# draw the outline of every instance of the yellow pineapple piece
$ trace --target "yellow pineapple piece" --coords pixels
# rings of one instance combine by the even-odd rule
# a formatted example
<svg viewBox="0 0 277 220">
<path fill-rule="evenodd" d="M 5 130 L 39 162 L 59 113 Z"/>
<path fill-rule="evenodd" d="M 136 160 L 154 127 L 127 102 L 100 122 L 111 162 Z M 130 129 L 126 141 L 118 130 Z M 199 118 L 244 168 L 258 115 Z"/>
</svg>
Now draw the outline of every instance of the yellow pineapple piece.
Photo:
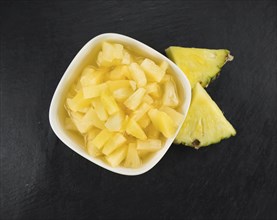
<svg viewBox="0 0 277 220">
<path fill-rule="evenodd" d="M 154 152 L 160 150 L 162 148 L 162 144 L 161 140 L 157 139 L 149 139 L 145 140 L 137 140 L 137 150 L 142 151 Z"/>
<path fill-rule="evenodd" d="M 102 155 L 102 152 L 96 147 L 90 142 L 92 141 L 88 141 L 86 147 L 87 145 L 87 150 L 90 156 L 97 157 Z"/>
<path fill-rule="evenodd" d="M 92 85 L 100 84 L 104 79 L 104 77 L 107 71 L 107 69 L 105 70 L 95 70 L 95 67 L 91 66 L 88 66 L 83 70 L 82 75 L 80 79 L 80 83 L 82 87 L 84 87 Z"/>
<path fill-rule="evenodd" d="M 127 66 L 125 65 L 122 66 L 116 66 L 109 74 L 109 79 L 112 80 L 122 80 L 126 79 L 126 74 L 129 74 L 125 72 L 129 72 L 129 70 Z"/>
<path fill-rule="evenodd" d="M 122 64 L 127 64 L 127 65 L 131 63 L 132 61 L 133 60 L 131 55 L 129 54 L 131 53 L 127 53 L 129 52 L 124 49 L 123 52 Z"/>
<path fill-rule="evenodd" d="M 164 85 L 164 92 L 162 102 L 163 100 L 163 105 L 165 105 L 171 107 L 175 107 L 179 105 L 179 101 L 178 94 L 175 82 L 171 79 L 171 80 L 165 82 Z"/>
<path fill-rule="evenodd" d="M 107 67 L 120 64 L 123 57 L 123 46 L 120 44 L 113 44 L 106 42 L 105 41 L 102 45 L 102 51 L 100 51 L 97 58 L 97 62 L 98 66 Z"/>
<path fill-rule="evenodd" d="M 67 117 L 66 116 L 64 123 L 64 125 L 67 130 L 76 131 L 77 131 L 77 129 L 74 123 L 73 123 L 71 118 Z"/>
<path fill-rule="evenodd" d="M 85 141 L 85 142 L 90 141 L 91 141 L 99 134 L 101 130 L 99 128 L 93 127 L 91 128 L 87 131 L 87 132 L 84 137 Z"/>
<path fill-rule="evenodd" d="M 105 129 L 104 124 L 98 117 L 94 109 L 92 108 L 90 108 L 86 114 L 82 117 L 80 121 L 77 122 L 77 125 L 75 122 L 76 127 L 78 128 L 81 133 L 85 133 L 93 126 L 94 126 L 100 129 Z"/>
<path fill-rule="evenodd" d="M 168 69 L 169 65 L 166 61 L 162 61 L 160 65 L 158 66 L 163 70 L 166 74 L 166 72 Z"/>
<path fill-rule="evenodd" d="M 165 73 L 164 69 L 160 68 L 159 66 L 155 64 L 155 62 L 147 58 L 146 58 L 140 65 L 144 71 L 149 81 L 160 82 L 165 74 Z"/>
<path fill-rule="evenodd" d="M 140 126 L 140 127 L 144 129 L 145 128 L 151 123 L 151 121 L 148 115 L 146 114 L 144 114 L 137 122 Z"/>
<path fill-rule="evenodd" d="M 131 63 L 129 67 L 130 73 L 131 80 L 132 79 L 136 82 L 138 87 L 141 87 L 146 85 L 147 84 L 147 80 L 144 72 L 142 68 L 136 63 Z"/>
<path fill-rule="evenodd" d="M 115 101 L 123 102 L 133 94 L 133 90 L 130 88 L 120 88 L 114 91 L 113 92 L 113 97 L 117 100 Z"/>
<path fill-rule="evenodd" d="M 183 115 L 174 109 L 167 106 L 162 106 L 159 110 L 164 112 L 168 114 L 173 120 L 178 127 L 184 120 L 184 115 Z"/>
<path fill-rule="evenodd" d="M 91 104 L 91 99 L 85 99 L 82 91 L 79 91 L 74 97 L 70 99 L 71 98 L 67 98 L 67 105 L 70 110 L 75 112 L 90 106 Z"/>
<path fill-rule="evenodd" d="M 142 103 L 137 110 L 136 110 L 131 114 L 131 118 L 136 121 L 140 120 L 147 112 L 151 107 L 150 105 L 146 103 Z"/>
<path fill-rule="evenodd" d="M 123 88 L 131 88 L 131 85 L 129 80 L 113 80 L 115 81 L 111 81 L 107 82 L 108 87 L 111 92 L 112 92 L 118 89 Z"/>
<path fill-rule="evenodd" d="M 149 95 L 147 93 L 143 98 L 142 102 L 144 102 L 150 105 L 152 105 L 154 102 L 153 98 Z"/>
<path fill-rule="evenodd" d="M 119 107 L 117 103 L 111 93 L 107 90 L 103 92 L 101 96 L 101 101 L 109 115 L 111 115 L 119 111 Z"/>
<path fill-rule="evenodd" d="M 107 83 L 101 83 L 101 84 L 86 86 L 87 87 L 83 87 L 82 92 L 83 90 L 84 98 L 87 99 L 92 98 L 99 97 L 102 93 L 107 87 Z"/>
<path fill-rule="evenodd" d="M 124 164 L 125 167 L 134 168 L 138 168 L 142 163 L 142 162 L 138 154 L 138 152 L 136 148 L 136 143 L 129 143 L 127 153 Z"/>
<path fill-rule="evenodd" d="M 146 87 L 147 94 L 148 94 L 154 98 L 160 98 L 162 94 L 160 86 L 159 87 L 158 83 L 149 83 Z"/>
<path fill-rule="evenodd" d="M 99 132 L 92 141 L 93 142 L 91 143 L 99 149 L 103 149 L 102 148 L 107 141 L 112 137 L 113 133 L 106 129 L 103 129 L 100 133 Z"/>
<path fill-rule="evenodd" d="M 112 153 L 107 156 L 105 156 L 105 158 L 109 164 L 113 167 L 116 167 L 117 166 L 125 159 L 127 151 L 127 146 L 124 145 L 122 146 L 117 149 Z"/>
<path fill-rule="evenodd" d="M 132 110 L 135 110 L 140 104 L 145 94 L 146 90 L 144 88 L 140 88 L 136 90 L 124 103 L 124 105 L 128 108 Z"/>
<path fill-rule="evenodd" d="M 142 140 L 146 140 L 147 138 L 147 137 L 143 130 L 136 121 L 131 118 L 130 118 L 127 125 L 126 130 L 127 134 L 131 135 L 137 138 Z"/>
<path fill-rule="evenodd" d="M 107 120 L 105 124 L 105 126 L 108 130 L 113 131 L 120 131 L 122 127 L 124 122 L 125 116 L 123 113 L 123 112 L 120 111 L 110 116 Z"/>
<path fill-rule="evenodd" d="M 148 138 L 153 139 L 159 139 L 160 135 L 159 129 L 158 131 L 155 126 L 154 127 L 153 123 L 148 123 L 150 124 L 144 129 L 146 134 Z M 150 117 L 149 118 L 150 122 L 151 122 Z"/>
<path fill-rule="evenodd" d="M 102 103 L 101 102 L 100 98 L 97 98 L 93 100 L 92 103 L 93 106 L 97 115 L 101 121 L 106 121 L 108 117 L 107 111 L 105 109 Z"/>
<path fill-rule="evenodd" d="M 170 138 L 170 137 L 174 136 L 175 133 L 177 129 L 177 127 L 174 121 L 164 112 L 160 111 L 156 109 L 150 109 L 148 112 L 149 117 L 155 128 L 159 130 L 166 138 Z"/>
<path fill-rule="evenodd" d="M 115 133 L 105 144 L 102 151 L 105 155 L 109 155 L 110 154 L 116 149 L 125 143 L 128 140 L 120 133 Z"/>
</svg>

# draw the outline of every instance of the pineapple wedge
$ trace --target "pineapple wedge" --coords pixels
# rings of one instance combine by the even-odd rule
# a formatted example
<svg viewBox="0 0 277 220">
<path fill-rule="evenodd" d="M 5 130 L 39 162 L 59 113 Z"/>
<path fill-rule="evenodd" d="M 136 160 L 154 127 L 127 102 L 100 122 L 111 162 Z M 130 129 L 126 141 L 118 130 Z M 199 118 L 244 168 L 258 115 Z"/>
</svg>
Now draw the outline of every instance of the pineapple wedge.
<svg viewBox="0 0 277 220">
<path fill-rule="evenodd" d="M 175 140 L 175 143 L 181 143 L 185 145 L 193 147 L 197 149 L 204 146 L 219 142 L 223 139 L 228 138 L 235 135 L 236 132 L 232 125 L 227 121 L 222 112 L 216 104 L 201 85 L 198 82 L 192 91 L 192 98 L 190 107 L 186 118 Z"/>
<path fill-rule="evenodd" d="M 134 168 L 135 168 L 139 167 L 142 163 L 142 162 L 138 154 L 137 147 L 136 149 L 136 144 L 134 143 L 130 143 L 128 146 L 128 148 L 126 158 L 124 164 L 125 167 Z"/>
<path fill-rule="evenodd" d="M 199 82 L 203 87 L 207 87 L 211 80 L 213 80 L 219 73 L 221 69 L 227 61 L 233 60 L 233 56 L 230 55 L 230 51 L 223 49 L 216 50 L 208 49 L 188 48 L 172 46 L 168 48 L 167 47 L 166 52 L 167 56 L 177 64 L 181 69 L 185 73 L 189 80 L 192 88 Z"/>
</svg>

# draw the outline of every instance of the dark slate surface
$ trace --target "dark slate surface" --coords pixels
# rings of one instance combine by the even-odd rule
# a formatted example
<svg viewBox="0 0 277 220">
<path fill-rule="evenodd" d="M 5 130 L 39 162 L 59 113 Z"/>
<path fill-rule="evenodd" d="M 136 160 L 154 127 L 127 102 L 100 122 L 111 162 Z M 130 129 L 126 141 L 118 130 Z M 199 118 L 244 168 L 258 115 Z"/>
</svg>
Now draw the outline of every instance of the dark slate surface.
<svg viewBox="0 0 277 220">
<path fill-rule="evenodd" d="M 183 217 L 185 219 L 276 219 L 276 162 L 277 132 L 276 128 L 277 64 L 277 1 L 237 1 L 232 3 L 225 1 L 189 1 L 185 2 L 155 1 L 140 2 L 102 1 L 63 2 L 1 1 L 0 13 L 1 29 L 1 168 L 1 189 L 0 194 L 1 204 L 0 219 L 127 219 L 131 218 L 144 219 L 151 218 L 174 219 Z M 207 90 L 237 130 L 237 136 L 205 149 L 195 150 L 180 146 L 173 146 L 159 164 L 148 173 L 135 177 L 126 177 L 109 172 L 80 157 L 60 142 L 49 126 L 48 117 L 48 109 L 53 92 L 69 63 L 81 47 L 94 36 L 106 32 L 116 32 L 128 35 L 144 42 L 161 52 L 170 45 L 178 45 L 192 47 L 229 48 L 236 59 L 224 67 L 220 77 Z"/>
</svg>

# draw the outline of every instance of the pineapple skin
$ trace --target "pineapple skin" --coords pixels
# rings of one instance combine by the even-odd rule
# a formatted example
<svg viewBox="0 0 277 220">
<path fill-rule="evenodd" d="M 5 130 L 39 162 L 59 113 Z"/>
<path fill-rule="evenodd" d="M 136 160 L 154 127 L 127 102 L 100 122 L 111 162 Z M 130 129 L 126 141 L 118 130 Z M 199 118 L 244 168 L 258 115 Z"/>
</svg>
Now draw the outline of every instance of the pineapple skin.
<svg viewBox="0 0 277 220">
<path fill-rule="evenodd" d="M 174 143 L 179 144 L 183 144 L 187 146 L 193 147 L 197 149 L 206 146 L 220 142 L 222 139 L 226 139 L 232 136 L 236 136 L 236 131 L 230 123 L 224 116 L 222 112 L 216 104 L 201 85 L 198 82 L 195 87 L 192 91 L 192 98 L 190 107 L 186 118 L 174 142 Z"/>
<path fill-rule="evenodd" d="M 178 65 L 181 70 L 185 73 L 189 80 L 192 88 L 199 82 L 203 87 L 208 87 L 209 83 L 211 82 L 219 76 L 221 69 L 225 64 L 225 63 L 234 59 L 233 55 L 230 55 L 230 51 L 226 49 L 222 49 L 188 48 L 175 46 L 171 46 L 165 50 L 166 54 L 172 61 Z"/>
</svg>

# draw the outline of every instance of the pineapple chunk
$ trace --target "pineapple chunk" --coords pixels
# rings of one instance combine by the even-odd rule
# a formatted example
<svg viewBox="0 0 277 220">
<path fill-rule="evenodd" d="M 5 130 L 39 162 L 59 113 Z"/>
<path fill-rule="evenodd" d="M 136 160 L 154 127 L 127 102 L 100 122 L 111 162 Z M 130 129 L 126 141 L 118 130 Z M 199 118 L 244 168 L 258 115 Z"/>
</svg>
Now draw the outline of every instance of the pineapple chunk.
<svg viewBox="0 0 277 220">
<path fill-rule="evenodd" d="M 126 130 L 127 134 L 131 135 L 137 138 L 142 140 L 146 140 L 147 138 L 147 137 L 143 130 L 136 121 L 131 118 L 130 118 L 127 125 Z"/>
<path fill-rule="evenodd" d="M 112 92 L 118 89 L 123 88 L 131 88 L 131 85 L 129 80 L 114 80 L 116 81 L 111 81 L 107 82 L 108 87 L 111 92 Z"/>
<path fill-rule="evenodd" d="M 102 152 L 93 144 L 91 140 L 86 143 L 86 144 L 89 155 L 94 156 L 92 157 L 97 157 L 102 155 Z"/>
<path fill-rule="evenodd" d="M 102 50 L 98 55 L 97 62 L 98 66 L 108 67 L 116 65 L 120 63 L 123 57 L 123 46 L 120 44 L 113 44 L 106 42 L 105 41 L 102 45 Z"/>
<path fill-rule="evenodd" d="M 92 144 L 98 148 L 98 149 L 102 149 L 102 148 L 106 142 L 110 139 L 111 136 L 112 138 L 113 133 L 107 130 L 108 129 L 104 129 L 99 133 L 98 133 L 92 141 Z"/>
<path fill-rule="evenodd" d="M 160 65 L 160 67 L 165 73 L 167 71 L 169 64 L 167 62 L 163 61 L 162 61 Z"/>
<path fill-rule="evenodd" d="M 120 131 L 123 125 L 124 120 L 125 118 L 125 114 L 124 116 L 123 112 L 120 111 L 110 116 L 106 122 L 105 125 L 106 128 L 111 131 Z"/>
<path fill-rule="evenodd" d="M 129 71 L 128 67 L 124 65 L 125 66 L 116 66 L 109 74 L 109 79 L 112 80 L 123 80 L 127 77 L 125 76 L 129 73 L 125 73 Z"/>
<path fill-rule="evenodd" d="M 94 85 L 83 87 L 83 92 L 85 100 L 86 99 L 92 98 L 99 97 L 103 91 L 107 88 L 107 83 L 101 83 L 103 84 Z"/>
<path fill-rule="evenodd" d="M 103 82 L 104 76 L 107 70 L 97 70 L 97 72 L 93 66 L 88 66 L 83 70 L 82 75 L 80 79 L 81 86 L 84 87 L 92 85 L 95 85 L 100 83 Z"/>
<path fill-rule="evenodd" d="M 104 129 L 105 128 L 103 123 L 98 117 L 94 109 L 92 108 L 91 107 L 88 111 L 82 118 L 78 123 L 79 123 L 79 125 L 75 125 L 82 130 L 81 133 L 85 133 L 86 132 L 93 126 L 94 126 L 100 129 Z"/>
<path fill-rule="evenodd" d="M 114 136 L 111 137 L 105 144 L 102 151 L 105 155 L 109 155 L 110 154 L 116 149 L 125 143 L 128 140 L 120 133 L 115 133 Z"/>
<path fill-rule="evenodd" d="M 147 76 L 147 79 L 150 81 L 160 82 L 165 74 L 165 73 L 164 69 L 160 68 L 159 66 L 155 64 L 155 62 L 151 60 L 146 58 L 140 65 L 145 72 Z"/>
<path fill-rule="evenodd" d="M 105 158 L 109 164 L 113 167 L 116 167 L 117 166 L 125 159 L 127 151 L 127 145 L 126 147 L 125 145 L 115 150 L 114 152 L 107 156 L 105 156 Z"/>
<path fill-rule="evenodd" d="M 147 84 L 147 80 L 144 72 L 140 66 L 136 63 L 132 63 L 129 67 L 130 73 L 131 80 L 132 79 L 137 83 L 138 87 L 141 87 L 146 85 Z"/>
<path fill-rule="evenodd" d="M 118 89 L 114 91 L 113 92 L 113 96 L 117 101 L 122 102 L 124 101 L 133 94 L 133 90 L 130 88 L 121 88 L 119 89 Z"/>
<path fill-rule="evenodd" d="M 87 133 L 86 133 L 84 137 L 85 143 L 89 142 L 87 141 L 92 141 L 100 132 L 101 130 L 95 127 L 93 127 L 89 129 Z"/>
<path fill-rule="evenodd" d="M 138 168 L 142 163 L 142 162 L 138 154 L 138 152 L 136 148 L 136 143 L 129 143 L 127 153 L 124 164 L 125 167 L 134 168 Z"/>
<path fill-rule="evenodd" d="M 149 83 L 146 87 L 147 94 L 151 95 L 154 98 L 160 98 L 162 93 L 161 94 L 161 89 L 159 85 L 157 84 L 159 83 Z"/>
<path fill-rule="evenodd" d="M 142 103 L 143 102 L 144 102 L 150 105 L 152 105 L 154 102 L 153 98 L 147 94 L 143 97 Z"/>
<path fill-rule="evenodd" d="M 141 104 L 139 108 L 131 114 L 131 118 L 136 121 L 140 120 L 147 112 L 150 108 L 151 106 L 146 103 L 142 103 L 144 104 Z"/>
<path fill-rule="evenodd" d="M 124 105 L 128 108 L 132 110 L 135 110 L 140 104 L 146 91 L 144 88 L 140 88 L 134 92 L 124 103 Z"/>
<path fill-rule="evenodd" d="M 127 65 L 131 63 L 132 62 L 132 58 L 130 54 L 131 53 L 128 53 L 124 48 L 123 53 L 122 64 L 127 64 Z"/>
<path fill-rule="evenodd" d="M 166 113 L 172 118 L 176 125 L 177 126 L 179 126 L 184 120 L 184 116 L 180 113 L 174 109 L 167 106 L 164 106 L 159 109 L 160 110 Z"/>
<path fill-rule="evenodd" d="M 174 121 L 164 112 L 160 111 L 156 109 L 152 109 L 148 111 L 148 115 L 149 115 L 151 121 L 156 129 L 157 129 L 167 138 L 173 137 L 177 129 L 177 127 Z"/>
<path fill-rule="evenodd" d="M 72 119 L 68 117 L 66 117 L 64 123 L 64 125 L 67 130 L 76 131 L 77 131 L 77 129 L 73 122 L 72 123 Z"/>
<path fill-rule="evenodd" d="M 146 114 L 144 114 L 142 118 L 140 118 L 137 122 L 140 126 L 140 127 L 144 129 L 145 128 L 151 123 L 149 116 Z"/>
<path fill-rule="evenodd" d="M 99 98 L 95 99 L 92 102 L 92 104 L 94 108 L 97 115 L 101 121 L 106 121 L 108 117 L 108 115 L 106 111 Z"/>
<path fill-rule="evenodd" d="M 159 129 L 158 131 L 154 126 L 153 123 L 151 123 L 145 128 L 145 132 L 148 138 L 153 139 L 159 139 L 160 135 Z M 150 118 L 149 119 L 150 121 Z"/>
<path fill-rule="evenodd" d="M 106 90 L 106 91 L 102 93 L 101 97 L 101 101 L 109 115 L 111 115 L 119 111 L 119 107 L 113 96 Z"/>
<path fill-rule="evenodd" d="M 165 105 L 171 107 L 175 107 L 179 105 L 179 101 L 177 89 L 175 84 L 173 80 L 171 78 L 171 80 L 164 83 L 164 93 L 162 101 L 163 101 L 163 105 Z"/>
<path fill-rule="evenodd" d="M 90 106 L 91 104 L 91 99 L 85 99 L 82 91 L 80 91 L 72 98 L 71 99 L 67 98 L 67 105 L 70 110 L 76 112 L 80 110 Z"/>
<path fill-rule="evenodd" d="M 141 140 L 137 140 L 137 150 L 142 151 L 154 152 L 160 150 L 162 146 L 161 140 L 157 139 L 148 139 L 143 141 Z"/>
</svg>

